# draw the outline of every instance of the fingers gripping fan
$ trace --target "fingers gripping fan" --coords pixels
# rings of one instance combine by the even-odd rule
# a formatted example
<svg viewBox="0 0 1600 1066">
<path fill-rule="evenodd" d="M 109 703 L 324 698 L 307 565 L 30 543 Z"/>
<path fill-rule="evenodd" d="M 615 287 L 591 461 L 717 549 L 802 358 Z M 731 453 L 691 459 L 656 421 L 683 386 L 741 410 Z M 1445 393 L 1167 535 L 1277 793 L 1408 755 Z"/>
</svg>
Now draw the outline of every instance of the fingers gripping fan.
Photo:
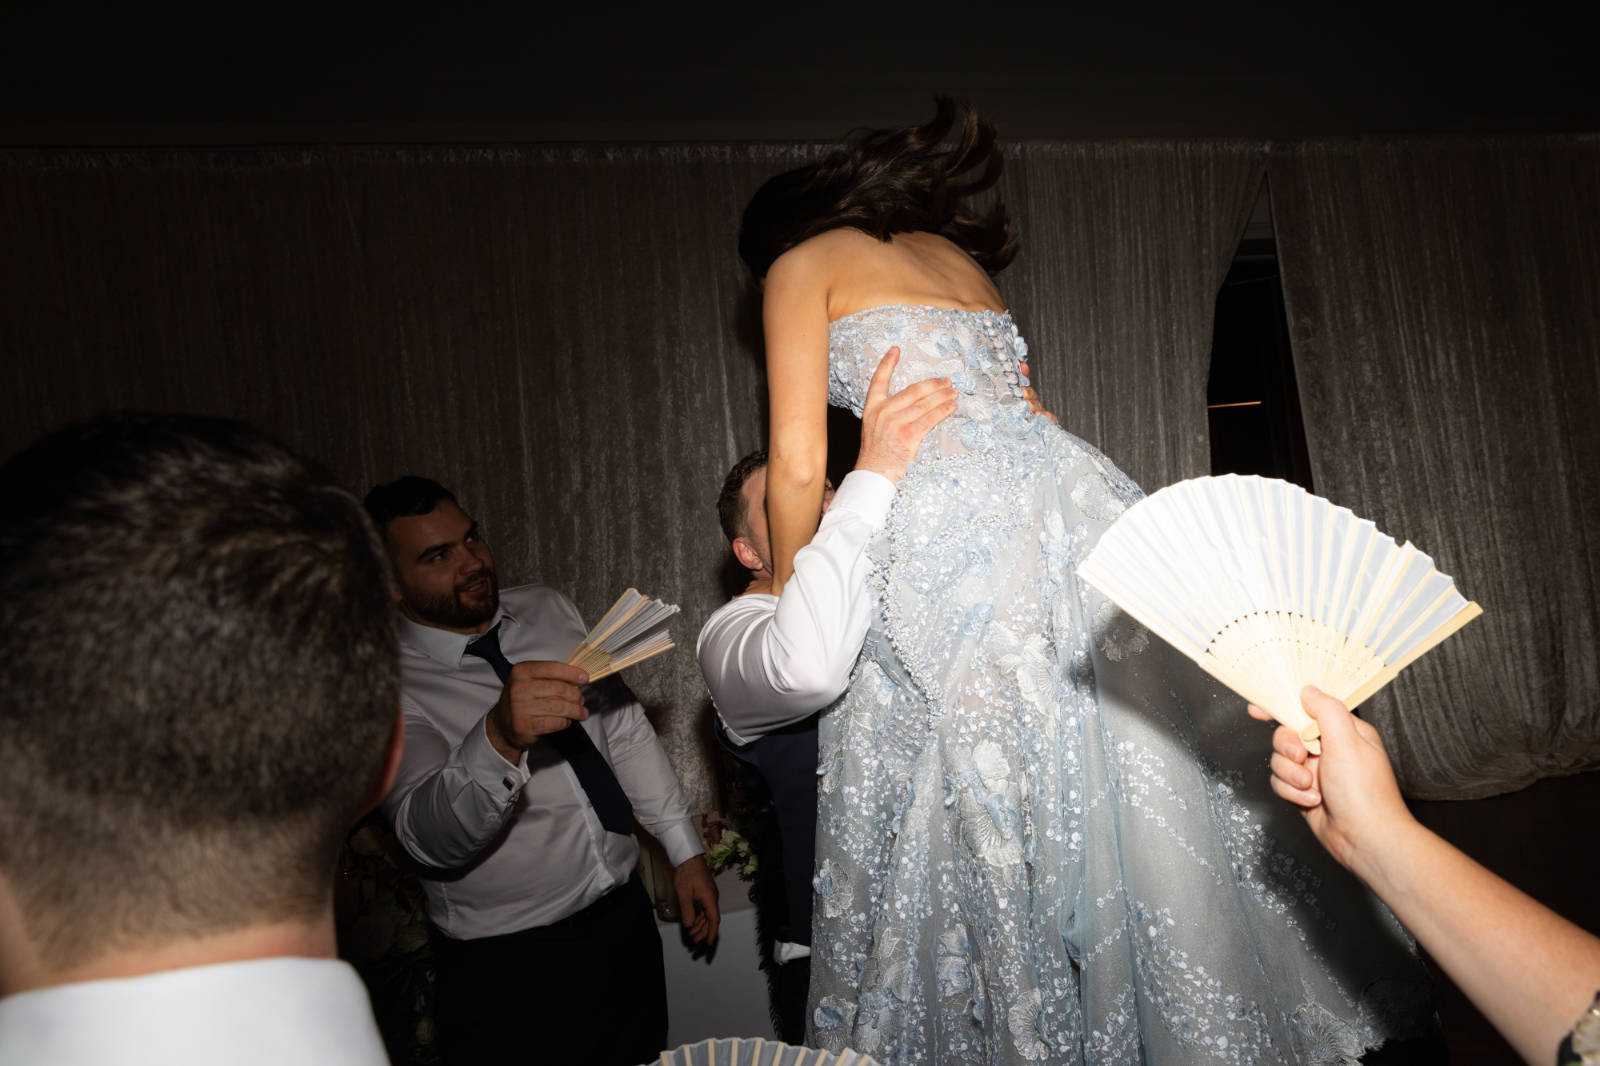
<svg viewBox="0 0 1600 1066">
<path fill-rule="evenodd" d="M 1318 727 L 1301 706 L 1299 691 L 1309 683 L 1355 707 L 1391 681 L 1404 668 L 1482 612 L 1410 542 L 1402 546 L 1367 521 L 1286 481 L 1249 476 L 1228 475 L 1185 480 L 1155 493 L 1131 507 L 1106 532 L 1077 570 L 1080 577 L 1231 689 L 1297 732 L 1313 752 L 1320 752 Z"/>
</svg>

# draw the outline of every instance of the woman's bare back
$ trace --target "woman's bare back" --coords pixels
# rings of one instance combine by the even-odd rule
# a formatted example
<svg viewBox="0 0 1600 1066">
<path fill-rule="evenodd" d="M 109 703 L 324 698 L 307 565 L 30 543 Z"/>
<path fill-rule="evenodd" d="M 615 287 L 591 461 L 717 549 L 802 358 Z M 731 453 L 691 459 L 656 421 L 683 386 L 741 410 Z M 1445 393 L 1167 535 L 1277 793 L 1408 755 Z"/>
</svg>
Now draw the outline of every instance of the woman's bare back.
<svg viewBox="0 0 1600 1066">
<path fill-rule="evenodd" d="M 870 308 L 889 305 L 923 305 L 975 311 L 1004 311 L 1007 306 L 989 277 L 964 250 L 940 235 L 922 232 L 900 233 L 885 243 L 857 229 L 837 229 L 806 241 L 826 256 L 829 265 L 828 314 L 830 321 Z"/>
</svg>

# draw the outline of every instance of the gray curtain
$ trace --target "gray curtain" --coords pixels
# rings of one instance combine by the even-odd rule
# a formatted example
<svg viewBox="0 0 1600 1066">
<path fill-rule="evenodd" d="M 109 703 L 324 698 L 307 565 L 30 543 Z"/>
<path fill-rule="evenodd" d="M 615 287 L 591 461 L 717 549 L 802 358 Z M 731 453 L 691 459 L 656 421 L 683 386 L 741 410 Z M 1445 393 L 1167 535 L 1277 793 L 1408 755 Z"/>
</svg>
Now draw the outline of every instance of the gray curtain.
<svg viewBox="0 0 1600 1066">
<path fill-rule="evenodd" d="M 1000 280 L 1032 350 L 1041 395 L 1066 428 L 1099 447 L 1148 491 L 1181 479 L 1211 473 L 1206 398 L 1215 301 L 1246 224 L 1265 171 L 1265 145 L 1238 141 L 1113 141 L 1022 145 L 1008 164 L 1003 194 L 1023 233 L 1023 253 Z"/>
<path fill-rule="evenodd" d="M 807 144 L 686 147 L 13 152 L 0 156 L 0 218 L 9 237 L 0 260 L 0 453 L 8 454 L 45 429 L 106 408 L 132 407 L 222 414 L 250 419 L 325 461 L 356 491 L 409 470 L 440 478 L 485 525 L 505 584 L 536 580 L 566 590 L 593 619 L 629 584 L 683 605 L 676 652 L 629 672 L 698 808 L 715 807 L 703 687 L 690 649 L 703 619 L 722 601 L 726 551 L 713 511 L 723 473 L 765 437 L 758 317 L 733 246 L 740 209 L 762 179 L 816 155 Z M 1207 471 L 1205 383 L 1213 301 L 1265 167 L 1261 145 L 1199 141 L 1022 145 L 1011 149 L 1003 191 L 1024 233 L 1024 251 L 1000 282 L 1027 337 L 1042 393 L 1067 427 L 1099 445 L 1148 487 Z"/>
<path fill-rule="evenodd" d="M 1405 672 L 1365 713 L 1385 732 L 1407 790 L 1416 797 L 1458 800 L 1517 789 L 1537 779 L 1600 767 L 1600 425 L 1600 137 L 1383 140 L 1274 146 L 1268 179 L 1315 488 L 1431 554 L 1486 614 Z"/>
</svg>

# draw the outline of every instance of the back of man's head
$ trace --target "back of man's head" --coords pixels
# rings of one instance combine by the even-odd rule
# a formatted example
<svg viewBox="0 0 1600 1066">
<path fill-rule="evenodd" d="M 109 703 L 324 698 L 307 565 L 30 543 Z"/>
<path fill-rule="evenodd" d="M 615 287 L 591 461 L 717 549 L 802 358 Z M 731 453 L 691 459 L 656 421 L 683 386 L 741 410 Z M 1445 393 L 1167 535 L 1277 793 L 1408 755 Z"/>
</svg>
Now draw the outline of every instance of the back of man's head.
<svg viewBox="0 0 1600 1066">
<path fill-rule="evenodd" d="M 398 668 L 387 563 L 358 502 L 325 473 L 253 429 L 231 420 L 114 414 L 47 436 L 0 467 L 0 865 L 33 952 L 55 970 L 74 969 L 105 953 L 314 915 L 326 909 L 340 840 L 379 786 L 397 703 Z"/>
<path fill-rule="evenodd" d="M 717 500 L 719 523 L 727 539 L 731 542 L 741 536 L 748 536 L 750 531 L 748 507 L 742 491 L 750 477 L 768 465 L 768 452 L 764 449 L 758 449 L 741 458 L 727 474 Z"/>
</svg>

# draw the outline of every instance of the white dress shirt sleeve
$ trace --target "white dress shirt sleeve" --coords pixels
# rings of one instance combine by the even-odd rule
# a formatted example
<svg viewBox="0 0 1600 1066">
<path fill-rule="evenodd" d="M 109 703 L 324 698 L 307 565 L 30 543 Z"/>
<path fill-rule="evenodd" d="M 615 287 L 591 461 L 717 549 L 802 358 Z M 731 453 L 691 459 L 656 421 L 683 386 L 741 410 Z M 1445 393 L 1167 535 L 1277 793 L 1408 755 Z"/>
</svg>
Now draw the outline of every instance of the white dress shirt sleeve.
<svg viewBox="0 0 1600 1066">
<path fill-rule="evenodd" d="M 803 719 L 831 703 L 844 691 L 871 622 L 873 604 L 868 582 L 867 544 L 886 519 L 896 486 L 880 474 L 858 470 L 846 475 L 812 542 L 796 554 L 793 574 L 778 597 L 758 593 L 738 597 L 714 613 L 700 632 L 696 654 L 718 713 L 732 740 L 741 744 Z"/>
<path fill-rule="evenodd" d="M 623 707 L 605 713 L 605 728 L 611 763 L 618 780 L 631 803 L 637 820 L 660 844 L 674 867 L 703 852 L 705 848 L 679 781 L 654 731 L 637 702 L 631 699 Z"/>
<path fill-rule="evenodd" d="M 490 745 L 482 720 L 455 746 L 403 695 L 401 701 L 404 718 L 404 750 L 396 781 L 384 801 L 384 810 L 394 824 L 397 837 L 414 859 L 430 867 L 450 869 L 469 864 L 501 831 L 529 777 L 525 754 L 513 765 Z"/>
</svg>

